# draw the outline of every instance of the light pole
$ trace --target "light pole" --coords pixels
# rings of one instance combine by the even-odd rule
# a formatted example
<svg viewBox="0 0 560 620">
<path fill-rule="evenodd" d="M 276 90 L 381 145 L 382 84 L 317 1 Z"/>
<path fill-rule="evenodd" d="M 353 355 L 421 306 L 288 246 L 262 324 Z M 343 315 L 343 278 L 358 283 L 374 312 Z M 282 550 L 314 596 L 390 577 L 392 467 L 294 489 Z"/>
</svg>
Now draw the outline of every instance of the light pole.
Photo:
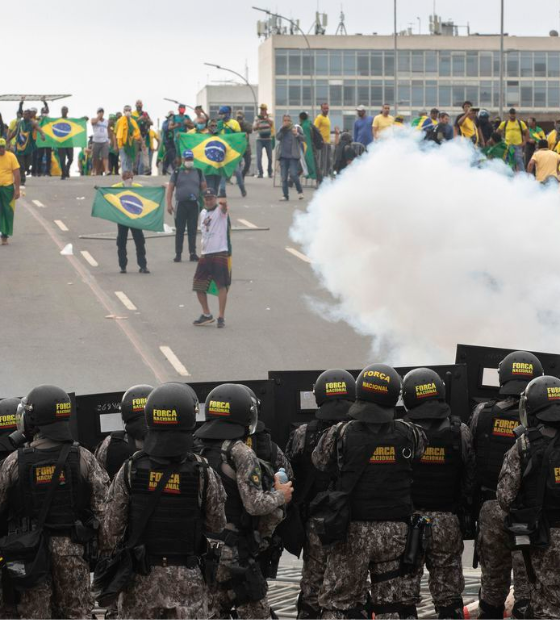
<svg viewBox="0 0 560 620">
<path fill-rule="evenodd" d="M 244 76 L 237 72 L 228 68 L 223 67 L 223 66 L 211 63 L 203 63 L 204 65 L 212 67 L 221 70 L 229 72 L 237 76 L 245 82 L 245 83 L 250 89 L 252 93 L 253 98 L 255 107 L 255 119 L 257 116 L 259 111 L 258 106 L 257 98 L 255 92 L 253 88 L 249 82 Z"/>
<path fill-rule="evenodd" d="M 397 0 L 394 0 L 394 102 L 395 116 L 398 112 L 398 102 L 397 79 L 397 69 L 398 65 L 397 50 Z"/>
<path fill-rule="evenodd" d="M 312 117 L 315 117 L 315 86 L 314 71 L 312 50 L 308 39 L 305 33 L 296 22 L 282 15 L 270 11 L 266 9 L 264 9 L 252 6 L 253 9 L 264 13 L 271 17 L 275 17 L 287 21 L 303 35 L 308 48 L 310 77 L 311 85 L 311 107 Z"/>
<path fill-rule="evenodd" d="M 500 56 L 499 71 L 500 75 L 499 80 L 499 115 L 501 120 L 503 117 L 504 95 L 504 0 L 501 0 L 501 14 L 500 37 Z"/>
</svg>

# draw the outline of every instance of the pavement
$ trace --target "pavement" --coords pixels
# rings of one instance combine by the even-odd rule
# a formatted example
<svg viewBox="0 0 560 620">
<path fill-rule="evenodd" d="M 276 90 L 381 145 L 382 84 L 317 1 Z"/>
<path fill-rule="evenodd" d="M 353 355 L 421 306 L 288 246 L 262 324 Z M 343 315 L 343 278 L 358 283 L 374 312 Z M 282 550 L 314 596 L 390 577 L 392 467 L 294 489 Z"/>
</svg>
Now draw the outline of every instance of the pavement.
<svg viewBox="0 0 560 620">
<path fill-rule="evenodd" d="M 128 274 L 120 275 L 115 242 L 116 224 L 90 216 L 96 185 L 106 186 L 119 180 L 115 177 L 73 177 L 67 180 L 48 178 L 28 178 L 25 197 L 17 201 L 13 239 L 0 249 L 4 362 L 0 376 L 0 398 L 24 394 L 39 383 L 54 383 L 78 394 L 124 390 L 134 383 L 173 381 L 215 381 L 265 379 L 269 370 L 305 370 L 332 367 L 360 368 L 370 362 L 370 342 L 343 323 L 329 321 L 312 309 L 313 301 L 332 302 L 330 295 L 323 290 L 301 249 L 288 238 L 295 211 L 305 209 L 315 190 L 305 189 L 305 201 L 280 202 L 281 192 L 269 179 L 247 178 L 248 197 L 242 198 L 236 185 L 228 185 L 228 200 L 233 227 L 233 279 L 226 312 L 226 329 L 218 330 L 215 325 L 195 328 L 192 323 L 201 310 L 191 289 L 196 263 L 174 263 L 174 236 L 153 234 L 147 240 L 148 275 L 138 273 L 133 240 L 128 242 Z M 168 177 L 137 177 L 145 185 L 164 184 Z M 70 243 L 74 253 L 67 257 L 59 252 Z M 173 218 L 166 213 L 166 225 L 173 226 Z M 217 312 L 217 299 L 210 297 L 212 306 Z"/>
</svg>

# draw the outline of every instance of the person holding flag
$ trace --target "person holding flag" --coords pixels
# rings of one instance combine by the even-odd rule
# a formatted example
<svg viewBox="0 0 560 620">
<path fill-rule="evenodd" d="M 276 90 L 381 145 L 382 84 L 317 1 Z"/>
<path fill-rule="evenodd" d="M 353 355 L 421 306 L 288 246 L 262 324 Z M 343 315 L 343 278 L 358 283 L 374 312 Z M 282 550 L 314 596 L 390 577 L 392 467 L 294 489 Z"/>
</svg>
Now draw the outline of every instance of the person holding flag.
<svg viewBox="0 0 560 620">
<path fill-rule="evenodd" d="M 21 176 L 21 186 L 25 187 L 26 173 L 31 166 L 33 153 L 36 148 L 36 137 L 38 132 L 44 139 L 44 134 L 37 121 L 32 118 L 31 110 L 28 109 L 23 111 L 23 116 L 17 123 L 14 129 L 10 134 L 8 141 L 15 137 L 15 153 L 20 166 Z"/>
<path fill-rule="evenodd" d="M 132 110 L 130 105 L 125 105 L 123 109 L 123 115 L 116 123 L 115 131 L 120 157 L 122 172 L 132 172 L 136 156 L 137 147 L 141 140 L 141 134 L 137 122 L 132 116 Z"/>
<path fill-rule="evenodd" d="M 6 150 L 6 140 L 0 137 L 0 225 L 1 245 L 7 245 L 9 236 L 13 235 L 13 225 L 15 205 L 15 200 L 19 199 L 20 195 L 20 165 L 15 155 L 11 152 Z"/>
<path fill-rule="evenodd" d="M 201 257 L 198 263 L 193 282 L 193 289 L 202 308 L 202 315 L 192 323 L 196 326 L 201 326 L 215 322 L 214 318 L 210 311 L 208 303 L 208 293 L 215 294 L 216 289 L 219 302 L 219 314 L 217 324 L 217 328 L 225 328 L 224 316 L 228 292 L 231 281 L 231 260 L 230 223 L 228 206 L 226 200 L 222 198 L 218 201 L 214 190 L 208 186 L 203 192 L 205 206 L 200 215 L 200 227 L 202 239 Z"/>
<path fill-rule="evenodd" d="M 241 133 L 241 127 L 238 121 L 231 118 L 232 111 L 231 106 L 221 106 L 219 109 L 219 119 L 217 126 L 218 134 L 224 134 Z M 242 162 L 240 161 L 238 166 L 235 168 L 234 173 L 236 177 L 237 183 L 240 189 L 242 197 L 246 197 L 247 194 L 242 173 Z M 220 197 L 226 197 L 226 181 L 226 177 L 222 177 L 220 184 L 219 191 Z"/>
</svg>

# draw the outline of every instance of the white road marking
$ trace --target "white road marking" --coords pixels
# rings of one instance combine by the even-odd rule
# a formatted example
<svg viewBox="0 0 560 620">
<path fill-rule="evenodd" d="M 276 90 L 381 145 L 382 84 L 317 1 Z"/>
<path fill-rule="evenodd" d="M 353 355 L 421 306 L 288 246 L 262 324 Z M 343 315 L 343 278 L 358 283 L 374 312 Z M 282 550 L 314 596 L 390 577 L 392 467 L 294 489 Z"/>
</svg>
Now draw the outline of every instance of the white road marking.
<svg viewBox="0 0 560 620">
<path fill-rule="evenodd" d="M 290 247 L 286 247 L 285 250 L 301 260 L 308 263 L 311 263 L 311 259 L 309 257 L 295 249 Z"/>
<path fill-rule="evenodd" d="M 54 220 L 54 222 L 62 232 L 68 232 L 69 229 L 67 227 L 61 220 Z"/>
<path fill-rule="evenodd" d="M 33 204 L 38 207 L 41 208 L 45 208 L 45 206 L 41 201 L 37 200 L 32 200 Z"/>
<path fill-rule="evenodd" d="M 167 359 L 179 375 L 187 377 L 191 375 L 174 353 L 169 346 L 160 346 L 159 349 Z"/>
<path fill-rule="evenodd" d="M 93 267 L 97 267 L 98 263 L 92 256 L 88 251 L 81 251 L 81 253 L 85 260 Z"/>
<path fill-rule="evenodd" d="M 137 308 L 127 296 L 124 292 L 120 291 L 116 291 L 115 294 L 117 297 L 127 309 L 133 311 L 137 311 Z"/>
<path fill-rule="evenodd" d="M 237 221 L 248 228 L 253 229 L 255 229 L 259 227 L 252 223 L 247 220 L 243 219 L 238 219 Z"/>
</svg>

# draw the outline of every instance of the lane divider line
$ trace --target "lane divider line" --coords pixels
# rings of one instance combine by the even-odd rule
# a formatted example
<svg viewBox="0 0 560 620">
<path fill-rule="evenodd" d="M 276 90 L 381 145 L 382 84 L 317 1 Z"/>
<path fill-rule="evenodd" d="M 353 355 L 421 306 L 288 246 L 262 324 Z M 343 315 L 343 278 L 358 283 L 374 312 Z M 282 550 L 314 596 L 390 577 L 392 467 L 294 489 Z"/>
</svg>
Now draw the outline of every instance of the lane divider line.
<svg viewBox="0 0 560 620">
<path fill-rule="evenodd" d="M 253 229 L 259 228 L 258 227 L 258 226 L 248 221 L 249 220 L 241 219 L 239 218 L 237 221 L 248 228 Z"/>
<path fill-rule="evenodd" d="M 39 208 L 45 208 L 45 205 L 40 201 L 35 199 L 31 201 L 33 202 L 32 203 Z"/>
<path fill-rule="evenodd" d="M 81 253 L 85 260 L 93 267 L 98 267 L 99 265 L 98 263 L 88 251 L 81 251 Z"/>
<path fill-rule="evenodd" d="M 312 262 L 310 258 L 301 252 L 291 247 L 285 247 L 286 251 L 303 261 L 310 264 Z"/>
<path fill-rule="evenodd" d="M 179 375 L 187 377 L 191 375 L 181 362 L 174 353 L 169 346 L 160 346 L 159 348 L 160 350 Z"/>
<path fill-rule="evenodd" d="M 69 230 L 62 220 L 54 220 L 54 222 L 58 227 L 61 231 L 66 232 L 70 231 Z"/>
<path fill-rule="evenodd" d="M 137 311 L 137 308 L 123 291 L 116 291 L 115 294 L 117 297 L 128 310 L 133 311 Z"/>
</svg>

